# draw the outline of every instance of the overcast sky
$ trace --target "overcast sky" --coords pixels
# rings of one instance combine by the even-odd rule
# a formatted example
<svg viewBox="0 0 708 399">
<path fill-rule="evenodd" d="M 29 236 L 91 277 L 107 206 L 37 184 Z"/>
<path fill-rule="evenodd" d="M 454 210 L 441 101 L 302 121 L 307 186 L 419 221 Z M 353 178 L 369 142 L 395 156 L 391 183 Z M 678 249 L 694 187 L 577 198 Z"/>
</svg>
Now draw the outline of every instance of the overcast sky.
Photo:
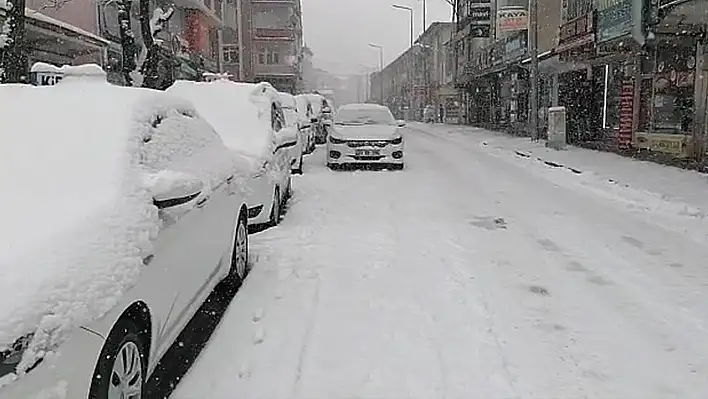
<svg viewBox="0 0 708 399">
<path fill-rule="evenodd" d="M 353 73 L 361 72 L 364 67 L 378 67 L 378 50 L 368 46 L 369 42 L 384 46 L 385 64 L 389 63 L 409 47 L 410 41 L 410 14 L 406 11 L 393 9 L 390 5 L 397 4 L 411 6 L 415 11 L 415 38 L 421 33 L 422 17 L 422 0 L 302 0 L 305 42 L 315 52 L 314 61 L 316 66 L 336 74 Z M 445 0 L 427 0 L 427 24 L 436 21 L 450 21 L 452 9 Z"/>
</svg>

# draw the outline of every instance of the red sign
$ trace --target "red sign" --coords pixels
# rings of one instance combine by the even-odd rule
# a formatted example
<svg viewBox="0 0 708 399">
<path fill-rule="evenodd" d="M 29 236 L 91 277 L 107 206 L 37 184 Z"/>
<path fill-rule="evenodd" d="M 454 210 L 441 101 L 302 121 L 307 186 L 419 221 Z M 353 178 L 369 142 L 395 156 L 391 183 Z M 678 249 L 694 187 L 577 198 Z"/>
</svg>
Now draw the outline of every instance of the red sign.
<svg viewBox="0 0 708 399">
<path fill-rule="evenodd" d="M 619 112 L 620 116 L 619 130 L 617 140 L 619 149 L 629 149 L 631 146 L 633 130 L 634 102 L 634 80 L 631 78 L 626 78 L 622 83 L 620 95 L 620 108 Z"/>
<path fill-rule="evenodd" d="M 185 12 L 185 35 L 188 42 L 190 52 L 197 53 L 203 53 L 208 48 L 209 38 L 209 28 L 202 14 L 198 10 L 187 9 Z"/>
</svg>

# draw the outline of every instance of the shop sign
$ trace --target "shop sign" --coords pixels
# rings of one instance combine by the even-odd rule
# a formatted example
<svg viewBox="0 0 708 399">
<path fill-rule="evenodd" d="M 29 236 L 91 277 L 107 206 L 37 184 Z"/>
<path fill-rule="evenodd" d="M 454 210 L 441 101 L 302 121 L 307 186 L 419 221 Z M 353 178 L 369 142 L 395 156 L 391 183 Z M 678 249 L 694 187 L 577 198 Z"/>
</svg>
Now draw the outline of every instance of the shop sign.
<svg viewBox="0 0 708 399">
<path fill-rule="evenodd" d="M 632 0 L 598 0 L 598 42 L 602 42 L 614 39 L 631 33 L 633 21 L 632 16 Z"/>
<path fill-rule="evenodd" d="M 491 0 L 476 0 L 474 1 L 470 1 L 467 6 L 467 15 L 465 19 L 465 24 L 469 23 L 469 35 L 473 38 L 486 38 L 490 37 L 491 29 Z"/>
<path fill-rule="evenodd" d="M 595 38 L 595 29 L 596 31 L 594 14 L 591 12 L 574 19 L 562 25 L 561 24 L 559 35 L 559 45 L 556 51 L 558 52 L 562 52 L 586 45 L 594 42 Z"/>
<path fill-rule="evenodd" d="M 525 9 L 517 7 L 510 7 L 508 6 L 500 8 L 497 12 L 497 33 L 515 32 L 528 29 L 528 13 Z"/>
<path fill-rule="evenodd" d="M 649 134 L 649 148 L 653 151 L 660 152 L 677 155 L 684 155 L 686 145 L 684 136 L 670 137 L 653 137 L 652 138 L 653 134 Z"/>
</svg>

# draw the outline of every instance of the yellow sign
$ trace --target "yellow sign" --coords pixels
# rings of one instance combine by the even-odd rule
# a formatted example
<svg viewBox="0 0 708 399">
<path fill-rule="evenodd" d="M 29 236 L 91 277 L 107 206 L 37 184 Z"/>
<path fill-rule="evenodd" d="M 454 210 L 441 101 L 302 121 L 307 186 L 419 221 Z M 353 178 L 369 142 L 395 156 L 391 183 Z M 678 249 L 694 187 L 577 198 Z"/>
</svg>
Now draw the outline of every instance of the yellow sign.
<svg viewBox="0 0 708 399">
<path fill-rule="evenodd" d="M 664 136 L 660 137 L 650 137 L 654 135 L 652 135 L 651 133 L 649 136 L 649 148 L 654 151 L 677 155 L 685 155 L 685 147 L 686 145 L 684 136 L 672 137 L 668 137 Z"/>
</svg>

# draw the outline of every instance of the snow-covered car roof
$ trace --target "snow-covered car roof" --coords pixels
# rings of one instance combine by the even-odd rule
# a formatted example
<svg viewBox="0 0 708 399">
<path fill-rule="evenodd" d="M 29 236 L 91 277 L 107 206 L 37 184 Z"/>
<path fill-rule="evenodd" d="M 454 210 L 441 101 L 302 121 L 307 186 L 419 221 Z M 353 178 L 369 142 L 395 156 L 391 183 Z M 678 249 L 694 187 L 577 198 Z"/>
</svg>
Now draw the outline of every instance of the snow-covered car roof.
<svg viewBox="0 0 708 399">
<path fill-rule="evenodd" d="M 361 103 L 353 103 L 351 104 L 347 104 L 343 105 L 338 108 L 338 112 L 342 110 L 351 110 L 364 111 L 368 110 L 375 111 L 389 111 L 389 108 L 385 106 L 377 104 Z"/>
<path fill-rule="evenodd" d="M 296 109 L 297 107 L 297 103 L 295 98 L 292 94 L 283 92 L 278 92 L 279 98 L 281 102 L 281 106 L 284 108 Z"/>
<path fill-rule="evenodd" d="M 150 143 L 157 116 L 175 112 L 196 114 L 194 107 L 188 102 L 164 93 L 145 89 L 119 87 L 107 83 L 101 67 L 64 69 L 65 78 L 55 86 L 0 85 L 0 180 L 4 186 L 0 202 L 0 292 L 6 293 L 0 303 L 0 351 L 22 335 L 40 330 L 61 333 L 72 327 L 89 323 L 115 306 L 124 292 L 134 284 L 159 226 L 159 220 L 145 179 L 150 173 L 149 166 L 163 162 L 163 143 L 156 138 Z M 195 148 L 221 148 L 223 154 L 231 154 L 212 129 L 209 141 L 189 144 L 189 131 L 176 122 L 164 131 L 174 131 L 173 147 L 193 145 L 183 151 L 187 154 Z M 144 148 L 152 145 L 153 160 L 148 158 Z M 222 165 L 224 173 L 233 166 Z"/>
<path fill-rule="evenodd" d="M 235 82 L 223 79 L 211 82 L 202 82 L 180 81 L 175 82 L 167 91 L 185 98 L 194 103 L 200 113 L 214 127 L 228 147 L 254 158 L 260 159 L 272 153 L 275 146 L 275 140 L 271 125 L 270 112 L 271 103 L 281 101 L 277 91 L 268 83 L 264 82 L 255 84 Z"/>
</svg>

